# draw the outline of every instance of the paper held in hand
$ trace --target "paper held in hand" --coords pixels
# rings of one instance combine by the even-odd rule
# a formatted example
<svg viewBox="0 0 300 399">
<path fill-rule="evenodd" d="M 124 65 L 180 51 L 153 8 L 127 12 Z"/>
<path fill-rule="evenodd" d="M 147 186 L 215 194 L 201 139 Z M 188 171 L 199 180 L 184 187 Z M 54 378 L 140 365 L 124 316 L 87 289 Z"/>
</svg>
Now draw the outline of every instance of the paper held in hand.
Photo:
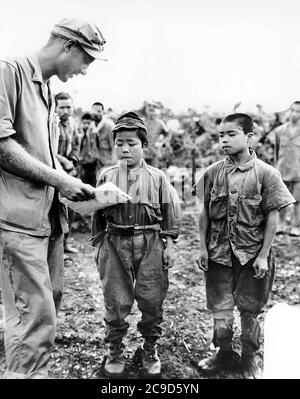
<svg viewBox="0 0 300 399">
<path fill-rule="evenodd" d="M 60 201 L 68 207 L 78 213 L 84 215 L 89 214 L 100 209 L 103 209 L 120 203 L 124 203 L 132 199 L 132 197 L 120 189 L 114 184 L 111 182 L 107 182 L 102 185 L 97 187 L 95 190 L 95 198 L 85 201 L 81 201 L 75 202 L 67 199 L 67 198 L 60 196 Z"/>
</svg>

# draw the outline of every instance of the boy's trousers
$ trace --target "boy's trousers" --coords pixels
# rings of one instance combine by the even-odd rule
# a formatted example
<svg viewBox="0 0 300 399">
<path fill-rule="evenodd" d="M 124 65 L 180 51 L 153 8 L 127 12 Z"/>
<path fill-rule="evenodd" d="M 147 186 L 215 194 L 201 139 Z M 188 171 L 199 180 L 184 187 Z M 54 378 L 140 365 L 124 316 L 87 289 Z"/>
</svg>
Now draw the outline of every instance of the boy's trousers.
<svg viewBox="0 0 300 399">
<path fill-rule="evenodd" d="M 245 353 L 250 353 L 259 349 L 260 343 L 260 326 L 257 317 L 262 311 L 268 300 L 271 290 L 275 275 L 275 260 L 271 250 L 268 259 L 268 270 L 264 278 L 258 279 L 253 277 L 255 273 L 252 266 L 256 258 L 250 260 L 243 266 L 232 252 L 232 267 L 212 262 L 208 263 L 208 270 L 205 274 L 206 283 L 207 305 L 212 314 L 214 321 L 214 325 L 213 342 L 215 346 L 226 350 L 231 348 L 233 333 L 233 310 L 236 305 L 240 313 L 241 319 L 241 335 L 242 351 Z"/>
<path fill-rule="evenodd" d="M 164 244 L 158 231 L 144 232 L 129 236 L 105 233 L 96 251 L 97 263 L 104 294 L 106 331 L 105 342 L 114 343 L 119 343 L 126 334 L 129 325 L 125 320 L 130 313 L 135 299 L 142 316 L 137 327 L 144 338 L 155 340 L 161 336 L 161 329 L 160 325 L 163 319 L 163 304 L 168 288 L 168 271 L 163 269 L 163 256 Z"/>
<path fill-rule="evenodd" d="M 7 370 L 6 378 L 48 378 L 47 366 L 54 342 L 56 325 L 56 315 L 61 301 L 63 285 L 63 233 L 57 234 L 50 237 L 41 237 L 10 231 L 0 230 L 0 278 L 3 304 L 4 308 L 5 336 L 5 345 Z"/>
</svg>

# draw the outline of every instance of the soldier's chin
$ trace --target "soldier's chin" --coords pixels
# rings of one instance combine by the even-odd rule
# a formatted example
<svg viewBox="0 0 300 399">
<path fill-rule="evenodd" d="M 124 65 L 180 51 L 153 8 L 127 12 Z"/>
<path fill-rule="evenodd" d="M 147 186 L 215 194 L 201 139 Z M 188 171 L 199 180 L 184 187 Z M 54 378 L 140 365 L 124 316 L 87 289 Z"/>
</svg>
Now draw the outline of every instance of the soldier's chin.
<svg viewBox="0 0 300 399">
<path fill-rule="evenodd" d="M 57 76 L 60 81 L 64 82 L 64 83 L 68 81 L 69 77 L 67 74 L 63 74 L 65 75 L 59 75 Z"/>
</svg>

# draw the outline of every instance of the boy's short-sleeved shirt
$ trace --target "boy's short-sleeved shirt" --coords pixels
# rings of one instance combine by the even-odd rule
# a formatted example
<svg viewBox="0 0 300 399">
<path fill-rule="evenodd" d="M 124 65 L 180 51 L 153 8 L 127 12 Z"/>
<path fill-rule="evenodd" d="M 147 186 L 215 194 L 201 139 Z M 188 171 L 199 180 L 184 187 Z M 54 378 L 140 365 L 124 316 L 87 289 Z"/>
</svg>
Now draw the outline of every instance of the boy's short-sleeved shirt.
<svg viewBox="0 0 300 399">
<path fill-rule="evenodd" d="M 251 149 L 251 157 L 244 163 L 237 165 L 228 157 L 209 166 L 204 172 L 196 184 L 196 195 L 203 201 L 208 213 L 209 224 L 207 238 L 207 246 L 210 260 L 224 265 L 231 266 L 231 254 L 232 250 L 243 266 L 252 258 L 257 256 L 262 246 L 264 237 L 264 228 L 267 214 L 273 209 L 281 209 L 295 202 L 293 197 L 282 180 L 279 172 L 273 167 L 258 159 L 255 152 Z"/>
<path fill-rule="evenodd" d="M 93 216 L 92 231 L 93 237 L 106 230 L 107 224 L 112 223 L 115 225 L 131 227 L 132 226 L 146 226 L 160 224 L 160 235 L 163 237 L 169 236 L 175 239 L 178 237 L 179 233 L 178 221 L 179 213 L 178 207 L 179 203 L 178 195 L 167 179 L 164 173 L 158 169 L 150 166 L 143 160 L 141 166 L 132 170 L 116 165 L 103 170 L 98 179 L 97 186 L 109 181 L 113 183 L 128 194 L 132 196 L 132 200 L 95 212 Z"/>
</svg>

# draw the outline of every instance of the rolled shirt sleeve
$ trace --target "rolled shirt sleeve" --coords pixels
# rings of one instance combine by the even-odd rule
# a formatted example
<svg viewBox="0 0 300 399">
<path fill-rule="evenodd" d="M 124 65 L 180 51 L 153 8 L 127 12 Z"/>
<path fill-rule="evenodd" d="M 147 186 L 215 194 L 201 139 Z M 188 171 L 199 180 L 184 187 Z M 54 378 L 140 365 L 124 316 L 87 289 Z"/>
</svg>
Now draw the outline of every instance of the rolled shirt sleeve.
<svg viewBox="0 0 300 399">
<path fill-rule="evenodd" d="M 280 210 L 296 202 L 294 198 L 283 181 L 279 172 L 274 168 L 272 168 L 267 170 L 264 176 L 262 184 L 263 188 L 262 195 L 262 199 L 261 206 L 264 213 L 266 214 L 272 210 L 276 209 Z"/>
<path fill-rule="evenodd" d="M 3 138 L 8 137 L 16 133 L 14 126 L 15 115 L 19 92 L 20 88 L 19 79 L 15 68 L 7 62 L 0 60 L 0 139 Z"/>
<path fill-rule="evenodd" d="M 178 195 L 174 187 L 170 184 L 165 175 L 161 174 L 161 179 L 160 192 L 161 212 L 163 218 L 161 224 L 161 237 L 165 238 L 167 236 L 177 239 L 180 233 L 178 222 L 181 215 L 181 211 L 179 199 Z"/>
</svg>

